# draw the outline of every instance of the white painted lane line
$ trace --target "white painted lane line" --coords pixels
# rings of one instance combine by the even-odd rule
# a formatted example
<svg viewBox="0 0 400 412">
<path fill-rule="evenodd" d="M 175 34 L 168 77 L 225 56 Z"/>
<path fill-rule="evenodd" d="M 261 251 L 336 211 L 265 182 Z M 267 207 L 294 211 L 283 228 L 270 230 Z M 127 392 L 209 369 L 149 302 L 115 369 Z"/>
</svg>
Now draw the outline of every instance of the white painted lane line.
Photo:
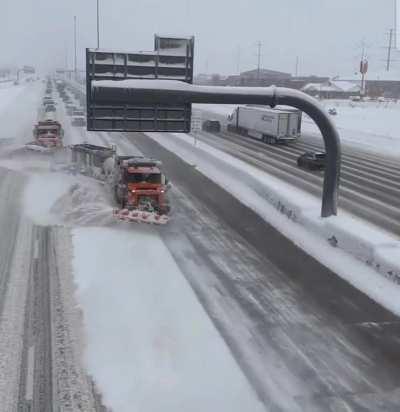
<svg viewBox="0 0 400 412">
<path fill-rule="evenodd" d="M 39 240 L 37 237 L 34 242 L 34 250 L 33 257 L 34 259 L 38 259 L 39 255 Z"/>
<path fill-rule="evenodd" d="M 27 362 L 26 383 L 26 400 L 33 400 L 33 395 L 34 373 L 34 345 L 33 345 L 29 347 L 28 352 Z"/>
</svg>

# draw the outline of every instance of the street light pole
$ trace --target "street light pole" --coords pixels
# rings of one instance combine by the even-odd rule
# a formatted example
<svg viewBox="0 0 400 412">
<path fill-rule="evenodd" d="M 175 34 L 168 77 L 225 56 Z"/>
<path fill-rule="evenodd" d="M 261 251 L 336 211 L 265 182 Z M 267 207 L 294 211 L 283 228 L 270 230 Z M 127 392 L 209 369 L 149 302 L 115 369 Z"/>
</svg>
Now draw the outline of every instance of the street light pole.
<svg viewBox="0 0 400 412">
<path fill-rule="evenodd" d="M 76 26 L 76 16 L 74 16 L 74 68 L 75 80 L 77 76 L 77 43 Z"/>
<path fill-rule="evenodd" d="M 100 46 L 99 27 L 99 0 L 97 0 L 97 46 L 98 50 Z"/>
<path fill-rule="evenodd" d="M 394 0 L 394 28 L 393 26 L 394 32 L 394 48 L 397 49 L 397 44 L 398 26 L 398 15 L 397 17 L 398 9 L 397 0 Z"/>
</svg>

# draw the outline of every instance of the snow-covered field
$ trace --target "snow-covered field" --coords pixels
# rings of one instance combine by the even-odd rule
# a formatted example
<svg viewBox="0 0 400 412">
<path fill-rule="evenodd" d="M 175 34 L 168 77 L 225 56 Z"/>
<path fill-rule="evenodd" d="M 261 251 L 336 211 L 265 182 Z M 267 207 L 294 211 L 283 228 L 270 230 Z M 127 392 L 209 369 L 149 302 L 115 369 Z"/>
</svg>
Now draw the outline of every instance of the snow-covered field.
<svg viewBox="0 0 400 412">
<path fill-rule="evenodd" d="M 340 100 L 325 100 L 322 105 L 327 109 L 332 108 L 336 108 L 338 114 L 332 117 L 339 130 L 342 141 L 346 144 L 361 148 L 370 151 L 392 156 L 400 156 L 400 103 L 388 102 L 374 102 L 370 101 L 362 102 L 355 102 Z M 312 120 L 305 116 L 303 127 L 303 132 L 320 135 L 319 131 Z"/>
<path fill-rule="evenodd" d="M 343 144 L 386 155 L 400 157 L 400 103 L 389 102 L 383 103 L 369 101 L 365 102 L 354 102 L 342 100 L 327 100 L 322 102 L 323 106 L 327 109 L 335 107 L 338 113 L 337 116 L 331 116 L 338 129 Z M 204 113 L 203 118 L 212 117 L 217 118 L 226 123 L 227 121 L 227 116 L 233 112 L 235 105 L 194 105 L 195 110 Z M 320 136 L 320 132 L 315 124 L 306 114 L 303 119 L 302 131 L 306 134 L 310 134 Z"/>
</svg>

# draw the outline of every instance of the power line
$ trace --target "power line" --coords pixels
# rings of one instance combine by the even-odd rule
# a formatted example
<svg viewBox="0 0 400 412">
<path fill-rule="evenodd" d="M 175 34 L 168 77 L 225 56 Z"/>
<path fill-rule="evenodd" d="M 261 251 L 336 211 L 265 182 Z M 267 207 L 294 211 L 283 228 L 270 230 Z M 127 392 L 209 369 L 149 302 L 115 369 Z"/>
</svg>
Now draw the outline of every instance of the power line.
<svg viewBox="0 0 400 412">
<path fill-rule="evenodd" d="M 298 77 L 299 71 L 299 56 L 296 56 L 296 60 L 295 71 L 295 76 Z"/>
<path fill-rule="evenodd" d="M 239 45 L 237 48 L 237 53 L 236 57 L 237 61 L 236 60 L 237 66 L 237 73 L 240 74 L 241 62 L 241 48 Z"/>
</svg>

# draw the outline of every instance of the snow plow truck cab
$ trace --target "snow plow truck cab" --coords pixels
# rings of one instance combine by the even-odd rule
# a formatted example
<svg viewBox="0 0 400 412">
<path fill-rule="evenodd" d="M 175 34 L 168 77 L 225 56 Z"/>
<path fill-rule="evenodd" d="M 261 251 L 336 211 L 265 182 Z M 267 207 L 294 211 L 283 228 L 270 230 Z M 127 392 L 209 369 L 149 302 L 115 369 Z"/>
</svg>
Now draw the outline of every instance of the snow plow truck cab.
<svg viewBox="0 0 400 412">
<path fill-rule="evenodd" d="M 33 132 L 34 142 L 30 144 L 32 144 L 40 146 L 46 148 L 58 148 L 63 146 L 62 142 L 63 134 L 63 130 L 60 123 L 52 119 L 45 119 L 47 120 L 39 121 L 35 126 Z"/>
<path fill-rule="evenodd" d="M 116 158 L 115 191 L 115 195 L 122 209 L 154 211 L 161 215 L 168 214 L 170 210 L 166 197 L 166 193 L 168 189 L 168 181 L 159 168 L 160 162 L 153 159 L 149 159 L 142 157 L 120 156 Z"/>
<path fill-rule="evenodd" d="M 170 209 L 167 194 L 170 185 L 160 168 L 162 162 L 140 156 L 117 156 L 115 147 L 105 147 L 84 143 L 71 146 L 72 156 L 72 162 L 78 172 L 95 178 L 108 184 L 112 190 L 118 207 L 113 213 L 114 217 L 123 221 L 141 223 L 164 224 L 168 222 Z"/>
</svg>

